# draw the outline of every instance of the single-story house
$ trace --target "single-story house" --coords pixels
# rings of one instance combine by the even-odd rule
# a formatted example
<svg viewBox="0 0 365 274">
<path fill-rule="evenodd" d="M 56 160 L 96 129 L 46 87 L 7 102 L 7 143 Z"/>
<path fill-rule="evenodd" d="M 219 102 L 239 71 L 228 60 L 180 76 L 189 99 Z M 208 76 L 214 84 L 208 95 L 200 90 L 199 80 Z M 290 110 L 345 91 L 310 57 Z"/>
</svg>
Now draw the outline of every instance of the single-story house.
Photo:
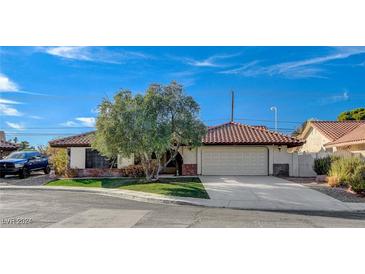
<svg viewBox="0 0 365 274">
<path fill-rule="evenodd" d="M 299 152 L 311 153 L 328 152 L 344 151 L 361 154 L 365 157 L 365 121 L 309 121 L 302 133 L 298 138 L 304 140 L 305 142 L 302 146 L 298 148 Z"/>
<path fill-rule="evenodd" d="M 12 152 L 18 150 L 19 146 L 17 144 L 10 142 L 6 141 L 6 139 L 4 131 L 0 131 L 0 159 L 1 159 L 8 155 Z"/>
<path fill-rule="evenodd" d="M 202 146 L 195 148 L 184 146 L 180 149 L 178 157 L 174 167 L 176 172 L 182 175 L 276 175 L 280 174 L 287 175 L 297 175 L 298 161 L 294 159 L 295 155 L 287 152 L 287 149 L 293 147 L 300 146 L 304 143 L 296 138 L 272 131 L 263 126 L 252 126 L 234 122 L 230 122 L 221 125 L 209 127 L 207 133 L 202 140 Z M 94 132 L 87 133 L 50 141 L 50 147 L 67 148 L 69 152 L 69 164 L 70 168 L 81 169 L 111 167 L 112 163 L 103 157 L 96 151 L 90 147 L 94 137 Z M 115 164 L 119 168 L 133 164 L 135 160 L 133 157 L 129 159 L 119 157 Z"/>
<path fill-rule="evenodd" d="M 337 150 L 338 151 L 347 151 L 352 153 L 359 154 L 363 157 L 365 157 L 365 123 L 363 123 L 363 124 L 346 134 L 334 141 L 329 143 L 325 144 L 326 149 L 328 149 L 332 148 Z"/>
</svg>

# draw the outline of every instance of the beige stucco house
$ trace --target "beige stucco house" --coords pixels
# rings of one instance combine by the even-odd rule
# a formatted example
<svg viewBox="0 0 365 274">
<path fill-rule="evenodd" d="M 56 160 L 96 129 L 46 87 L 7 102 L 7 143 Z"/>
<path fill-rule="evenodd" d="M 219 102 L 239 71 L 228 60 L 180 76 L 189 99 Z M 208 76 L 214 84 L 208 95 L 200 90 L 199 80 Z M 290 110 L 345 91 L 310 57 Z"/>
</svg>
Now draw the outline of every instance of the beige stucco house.
<svg viewBox="0 0 365 274">
<path fill-rule="evenodd" d="M 298 138 L 305 141 L 303 145 L 297 149 L 299 152 L 306 153 L 332 152 L 341 151 L 359 154 L 365 157 L 365 121 L 309 121 L 302 133 Z"/>
<path fill-rule="evenodd" d="M 217 126 L 209 127 L 207 134 L 203 137 L 202 146 L 195 148 L 184 146 L 179 151 L 179 160 L 172 164 L 169 168 L 180 175 L 282 175 L 298 176 L 298 162 L 297 155 L 292 153 L 288 153 L 286 149 L 302 145 L 303 142 L 295 138 L 268 130 L 265 126 L 252 126 L 234 122 L 230 122 Z M 50 141 L 50 146 L 67 148 L 69 153 L 69 162 L 70 168 L 79 169 L 102 168 L 111 167 L 111 163 L 90 147 L 94 137 L 94 132 L 88 133 Z M 114 166 L 119 168 L 133 164 L 135 160 L 132 156 L 130 159 L 119 157 Z"/>
</svg>

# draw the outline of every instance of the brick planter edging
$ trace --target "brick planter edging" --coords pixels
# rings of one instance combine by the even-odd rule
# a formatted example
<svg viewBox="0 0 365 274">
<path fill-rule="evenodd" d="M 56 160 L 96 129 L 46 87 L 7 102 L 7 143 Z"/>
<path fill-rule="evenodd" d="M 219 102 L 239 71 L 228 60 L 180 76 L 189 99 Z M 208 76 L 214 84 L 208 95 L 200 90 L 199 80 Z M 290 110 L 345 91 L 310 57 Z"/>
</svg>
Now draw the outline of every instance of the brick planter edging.
<svg viewBox="0 0 365 274">
<path fill-rule="evenodd" d="M 75 177 L 83 178 L 86 177 L 95 177 L 99 178 L 104 177 L 111 177 L 109 178 L 118 177 L 124 177 L 126 176 L 121 169 L 114 168 L 112 169 L 108 168 L 104 169 L 100 168 L 88 168 L 86 169 L 69 169 L 66 177 L 74 178 Z"/>
<path fill-rule="evenodd" d="M 182 167 L 182 175 L 185 176 L 193 176 L 197 175 L 197 164 L 183 164 Z"/>
</svg>

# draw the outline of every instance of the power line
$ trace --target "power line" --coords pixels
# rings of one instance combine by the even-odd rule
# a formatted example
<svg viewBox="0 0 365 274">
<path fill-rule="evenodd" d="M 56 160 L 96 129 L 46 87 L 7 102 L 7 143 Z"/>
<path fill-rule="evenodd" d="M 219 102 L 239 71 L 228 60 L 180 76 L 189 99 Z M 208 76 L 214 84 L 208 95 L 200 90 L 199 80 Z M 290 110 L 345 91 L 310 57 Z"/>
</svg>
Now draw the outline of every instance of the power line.
<svg viewBox="0 0 365 274">
<path fill-rule="evenodd" d="M 16 136 L 68 136 L 78 134 L 74 132 L 72 133 L 65 133 L 47 132 L 6 132 L 7 135 Z M 296 129 L 292 128 L 278 128 L 278 130 L 283 131 L 293 131 Z M 270 130 L 274 130 L 274 128 L 272 127 L 266 127 Z"/>
<path fill-rule="evenodd" d="M 87 126 L 69 127 L 62 126 L 58 127 L 30 127 L 22 128 L 22 130 L 35 129 L 41 130 L 45 129 L 49 130 L 47 129 L 94 129 L 96 128 L 91 126 Z M 233 120 L 243 121 L 262 122 L 267 122 L 274 123 L 274 120 L 256 119 L 240 118 L 236 118 Z M 227 119 L 225 118 L 218 118 L 214 119 L 210 119 L 202 120 L 205 122 L 224 121 L 227 121 Z M 278 120 L 279 123 L 285 123 L 300 124 L 304 122 L 302 121 L 292 121 Z M 3 127 L 0 129 L 13 129 L 15 128 L 9 127 Z"/>
</svg>

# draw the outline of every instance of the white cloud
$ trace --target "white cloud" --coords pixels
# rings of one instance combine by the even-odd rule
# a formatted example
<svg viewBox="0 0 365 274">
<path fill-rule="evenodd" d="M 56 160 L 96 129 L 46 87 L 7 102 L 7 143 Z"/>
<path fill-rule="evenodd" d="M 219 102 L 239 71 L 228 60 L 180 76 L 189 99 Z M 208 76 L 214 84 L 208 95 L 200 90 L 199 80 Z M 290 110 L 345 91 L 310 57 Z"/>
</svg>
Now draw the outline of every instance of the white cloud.
<svg viewBox="0 0 365 274">
<path fill-rule="evenodd" d="M 71 60 L 98 62 L 116 64 L 120 64 L 130 60 L 147 59 L 151 59 L 152 57 L 143 53 L 139 52 L 129 51 L 117 49 L 113 50 L 113 51 L 103 47 L 82 47 L 62 46 L 57 47 L 43 47 L 39 48 L 39 50 L 48 54 L 59 57 Z"/>
<path fill-rule="evenodd" d="M 16 123 L 6 122 L 7 125 L 12 128 L 18 130 L 24 130 L 24 125 L 19 123 Z"/>
<path fill-rule="evenodd" d="M 33 95 L 46 96 L 47 96 L 47 94 L 41 93 L 31 92 L 29 91 L 19 90 L 19 86 L 8 77 L 5 75 L 1 73 L 0 74 L 0 93 L 17 93 Z M 14 104 L 16 103 L 12 103 L 10 104 Z"/>
<path fill-rule="evenodd" d="M 347 91 L 343 92 L 343 93 L 339 95 L 335 95 L 330 97 L 329 100 L 334 103 L 334 102 L 347 101 L 349 99 L 349 95 Z"/>
<path fill-rule="evenodd" d="M 81 122 L 82 125 L 90 127 L 94 127 L 95 125 L 96 119 L 93 117 L 80 117 L 76 118 L 76 120 Z"/>
<path fill-rule="evenodd" d="M 5 75 L 0 73 L 0 92 L 2 91 L 6 91 L 11 92 L 18 91 L 18 87 L 17 84 L 12 81 L 6 76 Z"/>
<path fill-rule="evenodd" d="M 59 46 L 61 47 L 56 47 L 46 48 L 45 52 L 51 55 L 69 59 L 84 60 L 91 61 L 92 59 L 89 52 L 86 47 L 77 47 L 63 46 Z"/>
<path fill-rule="evenodd" d="M 23 104 L 21 102 L 10 100 L 0 98 L 0 104 Z"/>
<path fill-rule="evenodd" d="M 5 104 L 1 103 L 0 104 L 0 113 L 1 115 L 10 116 L 21 116 L 24 114 L 20 112 L 16 109 Z"/>
<path fill-rule="evenodd" d="M 43 117 L 35 115 L 30 115 L 29 118 L 35 119 L 39 120 L 44 118 Z"/>
<path fill-rule="evenodd" d="M 192 66 L 197 67 L 224 67 L 228 65 L 220 62 L 219 61 L 235 57 L 240 55 L 240 53 L 235 53 L 237 54 L 228 54 L 214 55 L 202 60 L 198 60 L 191 58 L 187 58 L 173 57 L 176 59 L 180 60 L 185 63 Z"/>
<path fill-rule="evenodd" d="M 319 68 L 318 65 L 332 61 L 341 59 L 345 59 L 354 55 L 365 53 L 365 48 L 348 48 L 336 48 L 335 53 L 323 56 L 296 61 L 290 62 L 286 62 L 265 66 L 259 65 L 260 61 L 256 60 L 245 64 L 237 68 L 219 72 L 225 74 L 234 74 L 243 76 L 248 77 L 253 77 L 261 75 L 267 75 L 272 76 L 279 75 L 290 78 L 323 78 L 323 72 L 326 71 L 322 68 Z"/>
<path fill-rule="evenodd" d="M 350 96 L 348 91 L 346 89 L 343 93 L 339 94 L 337 94 L 323 98 L 320 99 L 319 102 L 320 105 L 326 105 L 349 100 Z"/>
<path fill-rule="evenodd" d="M 66 121 L 66 122 L 59 124 L 66 127 L 75 127 L 79 125 L 76 123 L 77 122 L 72 121 Z"/>
<path fill-rule="evenodd" d="M 81 126 L 88 127 L 93 127 L 95 126 L 96 118 L 92 117 L 78 117 L 73 120 L 70 120 L 63 123 L 60 125 L 67 127 L 83 127 Z"/>
</svg>

